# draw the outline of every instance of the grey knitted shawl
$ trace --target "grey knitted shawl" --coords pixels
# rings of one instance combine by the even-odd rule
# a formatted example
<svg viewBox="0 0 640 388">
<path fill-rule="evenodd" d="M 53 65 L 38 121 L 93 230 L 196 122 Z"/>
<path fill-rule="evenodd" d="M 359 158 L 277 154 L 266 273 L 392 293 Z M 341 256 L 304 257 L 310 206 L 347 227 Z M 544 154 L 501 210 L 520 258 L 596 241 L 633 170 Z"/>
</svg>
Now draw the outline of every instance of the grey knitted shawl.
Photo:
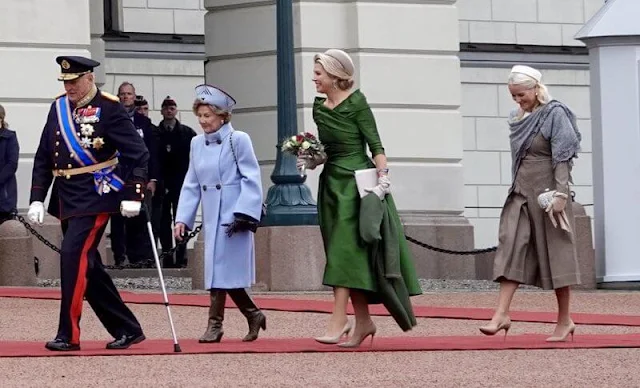
<svg viewBox="0 0 640 388">
<path fill-rule="evenodd" d="M 553 100 L 520 120 L 516 120 L 517 110 L 512 112 L 509 119 L 511 152 L 512 156 L 512 181 L 515 181 L 515 177 L 522 160 L 530 147 L 534 138 L 540 133 L 551 143 L 553 168 L 559 163 L 567 161 L 571 162 L 573 158 L 577 158 L 577 154 L 580 150 L 581 135 L 578 129 L 575 114 L 565 105 L 557 100 Z"/>
</svg>

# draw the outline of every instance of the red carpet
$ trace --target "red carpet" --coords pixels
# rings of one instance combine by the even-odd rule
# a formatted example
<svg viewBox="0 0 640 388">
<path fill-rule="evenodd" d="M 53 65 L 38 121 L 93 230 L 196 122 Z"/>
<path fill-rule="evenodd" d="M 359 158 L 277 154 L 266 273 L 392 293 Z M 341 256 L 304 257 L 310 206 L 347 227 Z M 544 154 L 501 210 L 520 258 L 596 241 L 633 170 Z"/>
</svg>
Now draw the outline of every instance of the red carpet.
<svg viewBox="0 0 640 388">
<path fill-rule="evenodd" d="M 290 299 L 270 297 L 255 297 L 255 302 L 264 310 L 299 312 L 330 313 L 332 308 L 331 301 Z M 417 318 L 427 318 L 464 319 L 479 320 L 489 320 L 494 310 L 485 308 L 434 307 L 414 305 L 414 312 Z M 606 314 L 572 313 L 572 318 L 576 324 L 630 326 L 640 326 L 640 316 L 633 316 Z M 51 299 L 56 300 L 60 298 L 60 293 L 58 289 L 0 287 L 0 297 L 38 299 Z M 510 314 L 512 321 L 543 323 L 555 323 L 556 313 L 548 312 L 514 311 Z M 209 307 L 209 295 L 177 294 L 170 294 L 169 299 L 171 306 L 186 306 Z M 128 303 L 135 304 L 163 304 L 161 293 L 135 293 L 127 291 L 121 291 L 122 298 Z M 380 305 L 375 305 L 370 307 L 371 315 L 384 316 L 389 315 L 386 309 Z M 235 307 L 231 301 L 227 300 L 227 306 Z M 350 305 L 349 310 L 353 313 Z"/>
<path fill-rule="evenodd" d="M 224 340 L 218 344 L 200 344 L 194 339 L 181 340 L 182 354 L 247 353 L 276 353 L 378 351 L 442 351 L 465 350 L 494 350 L 578 348 L 640 348 L 640 334 L 608 335 L 577 335 L 575 342 L 553 343 L 545 342 L 546 335 L 527 334 L 510 336 L 504 342 L 502 336 L 488 337 L 480 335 L 474 336 L 412 337 L 405 336 L 376 338 L 372 348 L 367 341 L 358 349 L 343 349 L 333 345 L 324 345 L 307 338 L 300 339 L 284 338 L 276 339 L 262 338 L 252 343 L 244 343 L 237 339 Z M 113 351 L 104 348 L 107 341 L 86 341 L 82 343 L 82 350 L 77 352 L 52 352 L 44 349 L 44 342 L 0 341 L 0 357 L 92 356 L 155 355 L 174 355 L 172 340 L 148 340 L 127 350 Z M 330 313 L 332 305 L 331 301 L 289 299 L 272 297 L 256 297 L 257 304 L 265 310 L 301 312 Z M 414 306 L 416 317 L 435 318 L 489 320 L 493 310 L 484 308 L 465 308 Z M 640 326 L 640 316 L 575 313 L 571 315 L 577 324 L 627 326 Z M 60 296 L 59 289 L 0 287 L 0 297 L 57 300 Z M 209 301 L 208 295 L 173 294 L 169 296 L 172 306 L 185 306 L 208 307 Z M 158 293 L 135 293 L 122 290 L 121 294 L 125 302 L 136 304 L 162 304 L 162 295 Z M 510 314 L 513 321 L 554 323 L 555 313 L 515 311 Z M 371 306 L 372 315 L 384 316 L 389 314 L 381 305 Z M 228 302 L 229 307 L 235 307 L 232 303 Z"/>
<path fill-rule="evenodd" d="M 5 341 L 0 342 L 0 357 L 38 357 L 61 356 L 106 356 L 151 355 L 237 353 L 291 353 L 314 352 L 357 352 L 428 351 L 481 350 L 553 349 L 618 348 L 640 348 L 640 334 L 628 335 L 577 335 L 574 342 L 548 343 L 543 340 L 547 336 L 528 334 L 524 335 L 509 336 L 504 342 L 502 336 L 496 337 L 474 336 L 420 337 L 384 337 L 375 339 L 372 348 L 366 340 L 361 347 L 356 349 L 343 349 L 333 345 L 325 345 L 317 343 L 311 339 L 260 339 L 252 343 L 244 343 L 239 340 L 225 340 L 217 344 L 200 344 L 195 340 L 182 340 L 180 344 L 182 349 L 182 353 L 174 353 L 172 340 L 149 340 L 125 350 L 108 350 L 104 349 L 106 341 L 86 341 L 81 344 L 83 350 L 74 352 L 54 352 L 46 350 L 43 342 Z"/>
</svg>

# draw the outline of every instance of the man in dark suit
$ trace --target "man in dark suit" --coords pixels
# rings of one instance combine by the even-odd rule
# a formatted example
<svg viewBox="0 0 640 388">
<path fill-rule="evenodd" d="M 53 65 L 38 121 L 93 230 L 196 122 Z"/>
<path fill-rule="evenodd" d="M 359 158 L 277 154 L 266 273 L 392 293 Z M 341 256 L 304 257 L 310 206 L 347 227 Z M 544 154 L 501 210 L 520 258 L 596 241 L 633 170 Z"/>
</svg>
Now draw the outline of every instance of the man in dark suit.
<svg viewBox="0 0 640 388">
<path fill-rule="evenodd" d="M 28 220 L 42 226 L 45 211 L 43 202 L 53 181 L 52 195 L 47 212 L 61 220 L 63 235 L 60 257 L 61 267 L 61 299 L 58 332 L 54 340 L 45 345 L 47 349 L 57 351 L 80 350 L 80 321 L 84 297 L 114 340 L 106 345 L 107 349 L 124 349 L 145 339 L 140 323 L 122 300 L 112 280 L 104 268 L 97 248 L 110 215 L 119 212 L 126 217 L 138 216 L 144 196 L 142 190 L 146 182 L 149 152 L 116 97 L 101 91 L 95 86 L 93 70 L 99 63 L 88 58 L 73 56 L 61 56 L 56 59 L 61 68 L 59 80 L 64 81 L 65 93 L 57 98 L 51 107 L 34 160 Z"/>
<path fill-rule="evenodd" d="M 162 171 L 163 191 L 162 215 L 160 223 L 160 240 L 165 258 L 163 264 L 165 268 L 175 267 L 182 268 L 187 266 L 186 246 L 184 244 L 177 247 L 175 258 L 165 253 L 173 248 L 173 223 L 177 209 L 181 189 L 189 164 L 191 139 L 197 135 L 192 128 L 179 122 L 176 117 L 178 112 L 175 100 L 168 96 L 162 101 L 161 112 L 163 119 L 158 125 L 159 145 L 159 159 Z"/>
<path fill-rule="evenodd" d="M 126 258 L 129 262 L 129 267 L 138 268 L 153 266 L 153 256 L 152 247 L 146 225 L 146 216 L 140 216 L 126 219 L 116 213 L 111 219 L 111 245 L 116 265 L 123 265 Z M 133 124 L 149 151 L 149 182 L 146 188 L 147 197 L 145 201 L 148 209 L 152 208 L 151 202 L 156 190 L 159 176 L 158 167 L 156 137 L 150 119 L 136 111 L 135 101 L 136 95 L 134 86 L 128 82 L 123 82 L 118 89 L 118 97 Z"/>
<path fill-rule="evenodd" d="M 157 246 L 159 246 L 159 242 L 158 239 L 160 235 L 162 214 L 162 206 L 164 198 L 163 167 L 160 159 L 161 151 L 161 146 L 159 128 L 152 123 L 152 125 L 155 141 L 157 145 L 157 180 L 155 183 L 155 190 L 151 199 L 147 204 L 151 210 L 151 222 Z M 141 95 L 136 95 L 134 104 L 137 112 L 149 118 L 149 104 L 145 97 Z"/>
</svg>

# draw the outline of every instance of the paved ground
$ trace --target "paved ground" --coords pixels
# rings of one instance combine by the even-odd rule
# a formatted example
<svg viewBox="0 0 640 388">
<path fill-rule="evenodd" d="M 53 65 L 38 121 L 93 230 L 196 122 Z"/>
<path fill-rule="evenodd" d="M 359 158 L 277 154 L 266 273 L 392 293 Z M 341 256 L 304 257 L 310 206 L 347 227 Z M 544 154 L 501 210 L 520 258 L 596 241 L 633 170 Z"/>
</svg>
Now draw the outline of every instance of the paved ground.
<svg viewBox="0 0 640 388">
<path fill-rule="evenodd" d="M 640 349 L 587 350 L 484 351 L 368 353 L 346 354 L 292 354 L 188 355 L 144 357 L 81 357 L 0 359 L 0 379 L 2 387 L 215 387 L 302 387 L 523 387 L 640 387 Z M 0 298 L 0 338 L 7 340 L 47 341 L 55 334 L 59 302 L 55 301 Z M 573 302 L 574 312 L 584 312 L 640 315 L 640 292 L 576 292 Z M 418 327 L 410 333 L 402 333 L 389 317 L 374 317 L 380 336 L 480 335 L 477 328 L 483 322 L 466 320 L 420 319 Z M 321 334 L 328 315 L 323 314 L 297 313 L 267 311 L 268 331 L 260 335 L 267 337 L 310 337 Z M 413 298 L 416 305 L 478 307 L 493 307 L 497 294 L 493 292 L 450 292 L 440 291 Z M 171 308 L 180 338 L 199 337 L 206 326 L 206 308 L 176 307 Z M 165 309 L 159 305 L 131 305 L 139 317 L 149 338 L 170 338 Z M 513 308 L 518 310 L 539 311 L 555 311 L 555 301 L 552 293 L 526 291 L 516 295 Z M 109 337 L 86 304 L 82 323 L 82 339 L 102 339 L 108 341 Z M 241 338 L 246 332 L 246 321 L 236 309 L 228 309 L 225 322 L 225 338 Z M 638 333 L 640 328 L 580 325 L 576 331 L 576 338 L 585 333 Z M 535 333 L 552 333 L 553 325 L 514 322 L 510 334 Z M 277 297 L 331 299 L 327 294 L 307 294 L 301 295 L 279 295 Z"/>
</svg>

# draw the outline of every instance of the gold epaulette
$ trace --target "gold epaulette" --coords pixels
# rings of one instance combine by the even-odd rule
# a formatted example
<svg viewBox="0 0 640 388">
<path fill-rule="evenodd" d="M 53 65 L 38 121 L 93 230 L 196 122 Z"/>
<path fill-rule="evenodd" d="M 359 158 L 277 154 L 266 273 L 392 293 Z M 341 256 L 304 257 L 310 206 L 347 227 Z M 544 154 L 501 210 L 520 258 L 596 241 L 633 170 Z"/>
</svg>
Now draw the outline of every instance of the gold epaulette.
<svg viewBox="0 0 640 388">
<path fill-rule="evenodd" d="M 64 92 L 63 92 L 60 94 L 54 97 L 54 100 L 56 100 L 61 97 L 65 95 L 66 95 L 66 91 Z"/>
<path fill-rule="evenodd" d="M 106 98 L 115 102 L 120 102 L 120 99 L 116 96 L 107 92 L 103 91 L 101 91 L 102 96 Z"/>
</svg>

